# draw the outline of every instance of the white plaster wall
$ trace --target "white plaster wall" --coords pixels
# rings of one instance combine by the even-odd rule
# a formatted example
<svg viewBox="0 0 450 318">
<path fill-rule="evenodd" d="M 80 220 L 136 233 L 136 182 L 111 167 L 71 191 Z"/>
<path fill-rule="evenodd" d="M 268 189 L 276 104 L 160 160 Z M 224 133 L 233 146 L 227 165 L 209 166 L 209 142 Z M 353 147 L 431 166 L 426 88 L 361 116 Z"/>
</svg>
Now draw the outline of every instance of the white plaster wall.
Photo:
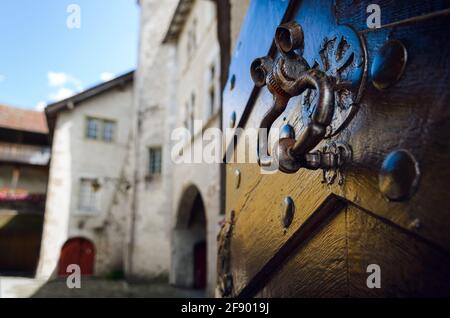
<svg viewBox="0 0 450 318">
<path fill-rule="evenodd" d="M 124 180 L 129 179 L 124 172 L 128 162 L 127 154 L 131 139 L 130 131 L 131 127 L 131 114 L 133 95 L 132 84 L 125 87 L 114 89 L 89 99 L 78 105 L 72 110 L 65 110 L 59 113 L 56 122 L 52 151 L 44 228 L 38 276 L 43 277 L 49 277 L 56 268 L 61 247 L 68 238 L 81 236 L 92 240 L 96 248 L 95 269 L 95 275 L 104 275 L 114 270 L 120 270 L 123 262 L 123 252 L 126 230 L 126 223 L 129 212 L 124 207 L 128 204 L 124 197 L 130 196 L 117 181 L 120 177 Z M 99 192 L 99 211 L 93 214 L 87 214 L 78 210 L 79 183 L 81 178 L 98 178 L 101 184 Z M 115 139 L 113 143 L 87 139 L 84 134 L 87 116 L 103 119 L 115 120 L 116 124 Z"/>
<path fill-rule="evenodd" d="M 72 123 L 65 117 L 57 120 L 53 139 L 52 156 L 49 175 L 49 183 L 47 191 L 46 208 L 44 222 L 39 263 L 36 275 L 40 278 L 48 278 L 53 274 L 56 268 L 61 247 L 68 236 L 71 199 L 72 172 L 71 167 L 71 137 Z"/>
</svg>

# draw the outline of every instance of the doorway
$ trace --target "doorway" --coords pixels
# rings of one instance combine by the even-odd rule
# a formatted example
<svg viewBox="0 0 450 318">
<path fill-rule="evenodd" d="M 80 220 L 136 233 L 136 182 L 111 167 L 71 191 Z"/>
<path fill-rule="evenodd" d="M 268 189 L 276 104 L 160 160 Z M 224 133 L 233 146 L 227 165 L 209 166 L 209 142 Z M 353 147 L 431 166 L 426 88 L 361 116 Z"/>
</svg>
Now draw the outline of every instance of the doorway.
<svg viewBox="0 0 450 318">
<path fill-rule="evenodd" d="M 197 187 L 191 185 L 184 192 L 180 201 L 175 228 L 173 232 L 172 256 L 171 269 L 171 283 L 177 286 L 186 288 L 205 289 L 207 285 L 207 262 L 206 213 L 202 197 Z"/>
<path fill-rule="evenodd" d="M 94 271 L 95 248 L 93 243 L 91 241 L 84 238 L 72 238 L 67 241 L 62 247 L 60 257 L 58 271 L 58 276 L 67 276 L 71 272 L 67 273 L 67 267 L 72 264 L 76 264 L 80 266 L 81 274 L 86 276 L 93 275 Z"/>
<path fill-rule="evenodd" d="M 206 241 L 202 241 L 194 245 L 194 289 L 202 289 L 206 288 L 206 271 L 207 267 L 206 252 L 207 251 L 206 246 Z"/>
</svg>

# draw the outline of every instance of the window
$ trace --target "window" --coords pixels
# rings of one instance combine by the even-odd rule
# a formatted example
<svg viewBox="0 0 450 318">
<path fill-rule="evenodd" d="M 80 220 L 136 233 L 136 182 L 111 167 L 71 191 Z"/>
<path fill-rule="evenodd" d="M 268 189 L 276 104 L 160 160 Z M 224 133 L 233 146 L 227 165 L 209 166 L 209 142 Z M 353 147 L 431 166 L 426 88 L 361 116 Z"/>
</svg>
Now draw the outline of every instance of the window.
<svg viewBox="0 0 450 318">
<path fill-rule="evenodd" d="M 209 95 L 210 105 L 209 110 L 209 114 L 211 117 L 214 113 L 215 107 L 215 89 L 213 85 L 211 88 L 210 86 Z"/>
<path fill-rule="evenodd" d="M 98 134 L 98 130 L 99 122 L 97 119 L 89 118 L 87 120 L 87 130 L 86 134 L 87 138 L 92 139 L 97 139 Z"/>
<path fill-rule="evenodd" d="M 114 131 L 115 123 L 111 121 L 104 121 L 103 126 L 103 140 L 107 142 L 112 142 L 114 138 Z"/>
<path fill-rule="evenodd" d="M 188 116 L 189 112 L 189 104 L 187 101 L 185 104 L 185 108 L 183 124 L 185 128 L 189 130 L 190 129 L 189 127 L 189 123 L 188 119 L 189 115 Z"/>
<path fill-rule="evenodd" d="M 192 27 L 192 37 L 191 42 L 192 40 L 194 50 L 195 50 L 197 42 L 197 37 L 196 33 L 197 25 L 197 21 L 198 20 L 194 19 Z"/>
<path fill-rule="evenodd" d="M 94 184 L 98 183 L 96 179 L 82 178 L 80 181 L 79 196 L 78 207 L 80 211 L 87 212 L 98 212 L 98 189 L 95 189 Z"/>
<path fill-rule="evenodd" d="M 196 97 L 194 93 L 192 93 L 191 96 L 191 106 L 189 115 L 190 127 L 191 136 L 195 135 L 194 134 L 194 123 L 195 111 L 195 107 Z"/>
<path fill-rule="evenodd" d="M 211 81 L 214 81 L 215 77 L 215 65 L 211 65 L 210 70 L 210 77 Z"/>
<path fill-rule="evenodd" d="M 86 127 L 86 136 L 88 139 L 101 140 L 108 142 L 112 142 L 114 141 L 116 122 L 109 120 L 98 119 L 94 118 L 88 117 Z"/>
<path fill-rule="evenodd" d="M 212 65 L 210 68 L 210 74 L 209 79 L 210 77 L 209 88 L 209 116 L 211 116 L 214 114 L 215 106 L 216 92 L 215 77 L 216 79 L 215 65 Z"/>
<path fill-rule="evenodd" d="M 185 108 L 184 117 L 183 123 L 187 130 L 189 130 L 190 136 L 192 137 L 194 133 L 195 110 L 196 97 L 194 93 L 192 92 L 190 97 L 185 104 Z"/>
<path fill-rule="evenodd" d="M 149 175 L 157 175 L 161 174 L 162 166 L 162 151 L 161 147 L 153 147 L 149 149 Z"/>
<path fill-rule="evenodd" d="M 192 25 L 187 34 L 187 56 L 190 58 L 194 55 L 196 47 L 197 41 L 196 29 L 197 27 L 197 22 L 194 18 Z"/>
</svg>

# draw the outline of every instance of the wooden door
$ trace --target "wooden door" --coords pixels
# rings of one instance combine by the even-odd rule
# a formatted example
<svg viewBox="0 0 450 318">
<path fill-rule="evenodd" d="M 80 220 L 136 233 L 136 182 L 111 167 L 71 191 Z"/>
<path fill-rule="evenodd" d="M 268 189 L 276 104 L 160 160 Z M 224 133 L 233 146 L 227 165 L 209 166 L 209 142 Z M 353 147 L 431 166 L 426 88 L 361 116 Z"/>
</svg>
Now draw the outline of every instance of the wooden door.
<svg viewBox="0 0 450 318">
<path fill-rule="evenodd" d="M 223 297 L 389 297 L 450 295 L 450 110 L 449 106 L 450 46 L 448 41 L 450 26 L 450 3 L 446 1 L 363 1 L 343 0 L 263 1 L 253 0 L 241 31 L 229 71 L 229 79 L 224 91 L 223 128 L 244 129 L 236 138 L 229 138 L 226 169 L 226 221 L 219 236 L 218 289 Z M 267 152 L 251 138 L 259 138 L 247 133 L 260 127 L 282 128 L 280 136 L 269 134 L 272 152 Z M 277 163 L 282 171 L 267 173 L 270 168 L 260 168 L 264 154 Z M 376 17 L 379 8 L 381 28 L 373 28 Z M 254 60 L 265 55 L 271 58 Z"/>
<path fill-rule="evenodd" d="M 58 274 L 61 276 L 66 276 L 72 273 L 71 272 L 67 273 L 67 269 L 69 265 L 73 264 L 80 265 L 81 275 L 93 275 L 94 271 L 94 266 L 95 250 L 94 246 L 92 242 L 86 239 L 82 238 L 74 238 L 67 241 L 62 248 L 60 256 Z"/>
</svg>

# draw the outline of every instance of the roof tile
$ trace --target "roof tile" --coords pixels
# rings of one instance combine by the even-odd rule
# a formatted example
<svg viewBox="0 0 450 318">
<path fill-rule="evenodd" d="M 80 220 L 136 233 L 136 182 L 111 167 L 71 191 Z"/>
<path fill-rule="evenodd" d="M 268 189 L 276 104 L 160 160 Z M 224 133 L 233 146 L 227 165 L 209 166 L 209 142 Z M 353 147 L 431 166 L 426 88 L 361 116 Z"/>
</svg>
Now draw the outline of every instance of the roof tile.
<svg viewBox="0 0 450 318">
<path fill-rule="evenodd" d="M 0 105 L 0 127 L 5 128 L 24 131 L 34 132 L 38 133 L 47 134 L 48 132 L 48 128 L 45 113 L 24 109 L 12 107 L 10 106 Z"/>
</svg>

